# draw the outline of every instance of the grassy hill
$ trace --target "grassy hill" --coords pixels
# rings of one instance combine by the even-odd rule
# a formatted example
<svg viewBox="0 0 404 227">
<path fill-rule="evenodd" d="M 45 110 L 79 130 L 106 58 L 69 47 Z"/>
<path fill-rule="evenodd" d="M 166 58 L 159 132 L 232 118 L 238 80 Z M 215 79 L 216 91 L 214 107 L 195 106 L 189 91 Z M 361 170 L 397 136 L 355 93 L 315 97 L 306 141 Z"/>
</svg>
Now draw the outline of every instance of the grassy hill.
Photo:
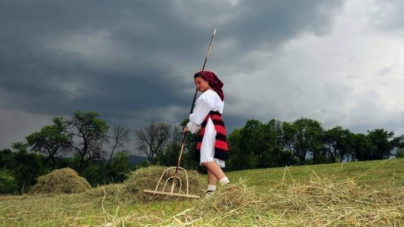
<svg viewBox="0 0 404 227">
<path fill-rule="evenodd" d="M 0 226 L 255 226 L 404 226 L 404 159 L 391 160 L 304 166 L 296 166 L 281 168 L 259 169 L 230 172 L 226 173 L 232 182 L 232 186 L 221 188 L 212 199 L 190 200 L 170 200 L 134 203 L 128 198 L 122 200 L 113 190 L 121 188 L 123 185 L 113 185 L 96 189 L 100 194 L 88 193 L 65 195 L 42 195 L 0 196 Z"/>
</svg>

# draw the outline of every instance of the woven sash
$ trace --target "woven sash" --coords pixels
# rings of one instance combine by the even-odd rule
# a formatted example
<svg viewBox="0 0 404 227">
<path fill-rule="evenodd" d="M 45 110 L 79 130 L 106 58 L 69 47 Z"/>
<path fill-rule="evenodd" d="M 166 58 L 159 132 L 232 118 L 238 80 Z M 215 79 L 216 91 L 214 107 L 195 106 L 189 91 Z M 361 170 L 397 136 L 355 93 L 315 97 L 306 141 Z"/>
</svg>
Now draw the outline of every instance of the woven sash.
<svg viewBox="0 0 404 227">
<path fill-rule="evenodd" d="M 200 158 L 200 150 L 202 143 L 205 131 L 205 128 L 207 124 L 209 118 L 211 118 L 217 133 L 216 135 L 215 146 L 214 145 L 215 151 L 214 158 L 216 158 L 225 161 L 227 160 L 229 156 L 227 140 L 227 134 L 225 126 L 220 113 L 211 111 L 205 118 L 202 124 L 201 123 L 201 128 L 199 132 L 198 139 L 196 147 L 197 152 L 196 153 L 196 158 L 199 162 Z"/>
</svg>

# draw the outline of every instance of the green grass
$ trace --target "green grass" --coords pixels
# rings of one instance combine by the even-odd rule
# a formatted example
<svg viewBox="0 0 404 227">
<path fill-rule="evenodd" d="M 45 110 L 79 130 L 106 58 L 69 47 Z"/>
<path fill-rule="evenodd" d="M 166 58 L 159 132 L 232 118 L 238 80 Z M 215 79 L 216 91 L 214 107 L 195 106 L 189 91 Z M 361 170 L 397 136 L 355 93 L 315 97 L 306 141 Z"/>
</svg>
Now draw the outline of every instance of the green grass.
<svg viewBox="0 0 404 227">
<path fill-rule="evenodd" d="M 404 160 L 391 160 L 298 166 L 228 172 L 227 175 L 235 186 L 235 192 L 219 191 L 218 196 L 224 197 L 210 200 L 188 200 L 156 201 L 148 203 L 132 203 L 113 196 L 91 196 L 87 194 L 59 195 L 42 195 L 0 196 L 0 226 L 193 226 L 329 226 L 404 226 Z M 245 183 L 237 183 L 242 179 Z"/>
<path fill-rule="evenodd" d="M 404 159 L 399 159 L 397 160 L 369 161 L 361 162 L 338 163 L 332 164 L 325 164 L 301 166 L 296 166 L 280 168 L 260 169 L 237 171 L 231 172 L 226 174 L 232 179 L 245 178 L 248 180 L 248 185 L 255 186 L 260 190 L 265 190 L 266 188 L 276 186 L 281 180 L 286 183 L 301 182 L 307 182 L 313 175 L 317 175 L 320 177 L 332 177 L 338 179 L 344 179 L 348 178 L 356 180 L 359 184 L 376 185 L 374 186 L 381 185 L 387 182 L 394 182 L 398 185 L 404 186 Z"/>
</svg>

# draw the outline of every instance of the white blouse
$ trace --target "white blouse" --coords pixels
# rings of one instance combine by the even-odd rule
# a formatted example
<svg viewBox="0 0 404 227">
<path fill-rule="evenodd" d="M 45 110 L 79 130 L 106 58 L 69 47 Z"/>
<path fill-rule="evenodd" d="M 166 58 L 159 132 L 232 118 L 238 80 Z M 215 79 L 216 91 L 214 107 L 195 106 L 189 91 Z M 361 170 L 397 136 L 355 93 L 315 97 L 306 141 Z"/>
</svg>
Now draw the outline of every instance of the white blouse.
<svg viewBox="0 0 404 227">
<path fill-rule="evenodd" d="M 210 111 L 217 111 L 222 114 L 223 113 L 224 103 L 216 92 L 212 90 L 208 90 L 206 91 L 200 95 L 196 102 L 196 105 L 193 112 L 189 117 L 190 121 L 187 125 L 189 131 L 194 134 L 198 132 L 205 118 Z"/>
<path fill-rule="evenodd" d="M 187 126 L 189 131 L 194 134 L 199 131 L 204 120 L 210 111 L 216 111 L 222 114 L 223 112 L 224 102 L 220 98 L 216 92 L 212 90 L 208 90 L 199 96 L 196 102 L 196 105 L 192 114 L 190 114 L 190 120 Z M 201 144 L 200 153 L 200 164 L 213 161 L 217 163 L 220 167 L 224 168 L 226 163 L 222 160 L 214 158 L 215 151 L 214 147 L 217 131 L 216 133 L 215 127 L 212 120 L 209 118 L 206 126 L 204 136 Z"/>
</svg>

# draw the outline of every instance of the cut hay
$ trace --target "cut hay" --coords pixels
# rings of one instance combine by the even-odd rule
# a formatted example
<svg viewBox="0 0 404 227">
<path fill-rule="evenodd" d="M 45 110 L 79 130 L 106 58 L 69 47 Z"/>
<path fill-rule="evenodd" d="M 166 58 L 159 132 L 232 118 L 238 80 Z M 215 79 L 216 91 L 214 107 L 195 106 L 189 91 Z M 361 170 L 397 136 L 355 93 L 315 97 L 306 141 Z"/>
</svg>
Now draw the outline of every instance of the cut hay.
<svg viewBox="0 0 404 227">
<path fill-rule="evenodd" d="M 308 183 L 279 184 L 276 188 L 271 188 L 265 193 L 257 194 L 254 189 L 248 187 L 242 182 L 223 187 L 216 191 L 212 197 L 200 200 L 194 207 L 174 216 L 164 222 L 164 225 L 174 225 L 180 223 L 184 225 L 217 225 L 217 223 L 228 223 L 222 226 L 244 226 L 248 225 L 265 226 L 402 226 L 404 222 L 404 188 L 391 185 L 386 185 L 377 190 L 373 187 L 360 186 L 352 179 L 341 180 L 322 178 L 316 176 Z"/>
<path fill-rule="evenodd" d="M 302 225 L 335 226 L 343 226 L 347 225 L 351 226 L 394 226 L 404 222 L 404 196 L 403 187 L 400 188 L 393 185 L 386 185 L 377 189 L 373 187 L 360 186 L 352 179 L 339 180 L 327 179 L 321 179 L 316 177 L 307 184 L 302 184 L 282 185 L 271 193 L 267 195 L 265 200 L 271 205 L 271 209 L 281 210 L 288 217 L 298 218 Z"/>
<path fill-rule="evenodd" d="M 59 194 L 64 193 L 68 194 L 85 192 L 92 188 L 85 178 L 79 176 L 75 171 L 69 168 L 65 168 L 63 169 L 54 170 L 50 173 L 43 176 L 39 177 L 36 185 L 31 188 L 30 193 L 33 194 Z"/>
<path fill-rule="evenodd" d="M 109 184 L 111 185 L 98 186 L 100 187 L 93 188 L 87 191 L 86 194 L 87 195 L 97 197 L 107 196 L 111 196 L 120 197 L 124 192 L 125 186 L 121 184 Z"/>
<path fill-rule="evenodd" d="M 155 190 L 157 184 L 161 176 L 168 167 L 154 166 L 139 169 L 129 174 L 128 179 L 124 183 L 125 189 L 128 193 L 140 195 L 147 199 L 159 198 L 167 198 L 167 196 L 162 196 L 154 195 L 148 196 L 143 193 L 143 190 Z M 190 170 L 192 171 L 187 171 L 188 175 L 189 187 L 189 194 L 195 195 L 199 195 L 203 194 L 203 190 L 206 184 L 202 183 L 201 177 L 199 173 L 194 170 Z M 181 193 L 186 193 L 186 179 L 184 171 L 179 171 L 179 176 L 181 179 L 183 185 L 182 186 Z M 161 187 L 157 190 L 163 190 L 164 183 L 168 178 L 173 176 L 175 172 L 175 168 L 174 170 L 169 170 L 166 175 L 163 176 Z M 171 187 L 171 183 L 168 183 L 165 190 L 169 190 L 169 187 Z M 178 192 L 177 190 L 174 192 Z"/>
<path fill-rule="evenodd" d="M 252 206 L 260 201 L 254 189 L 246 186 L 245 181 L 241 181 L 235 184 L 234 183 L 227 185 L 223 186 L 219 186 L 218 190 L 217 190 L 208 198 L 202 199 L 200 206 L 198 206 L 201 210 L 217 212 L 222 212 L 220 213 L 232 211 L 233 213 L 237 210 L 248 206 Z"/>
</svg>

